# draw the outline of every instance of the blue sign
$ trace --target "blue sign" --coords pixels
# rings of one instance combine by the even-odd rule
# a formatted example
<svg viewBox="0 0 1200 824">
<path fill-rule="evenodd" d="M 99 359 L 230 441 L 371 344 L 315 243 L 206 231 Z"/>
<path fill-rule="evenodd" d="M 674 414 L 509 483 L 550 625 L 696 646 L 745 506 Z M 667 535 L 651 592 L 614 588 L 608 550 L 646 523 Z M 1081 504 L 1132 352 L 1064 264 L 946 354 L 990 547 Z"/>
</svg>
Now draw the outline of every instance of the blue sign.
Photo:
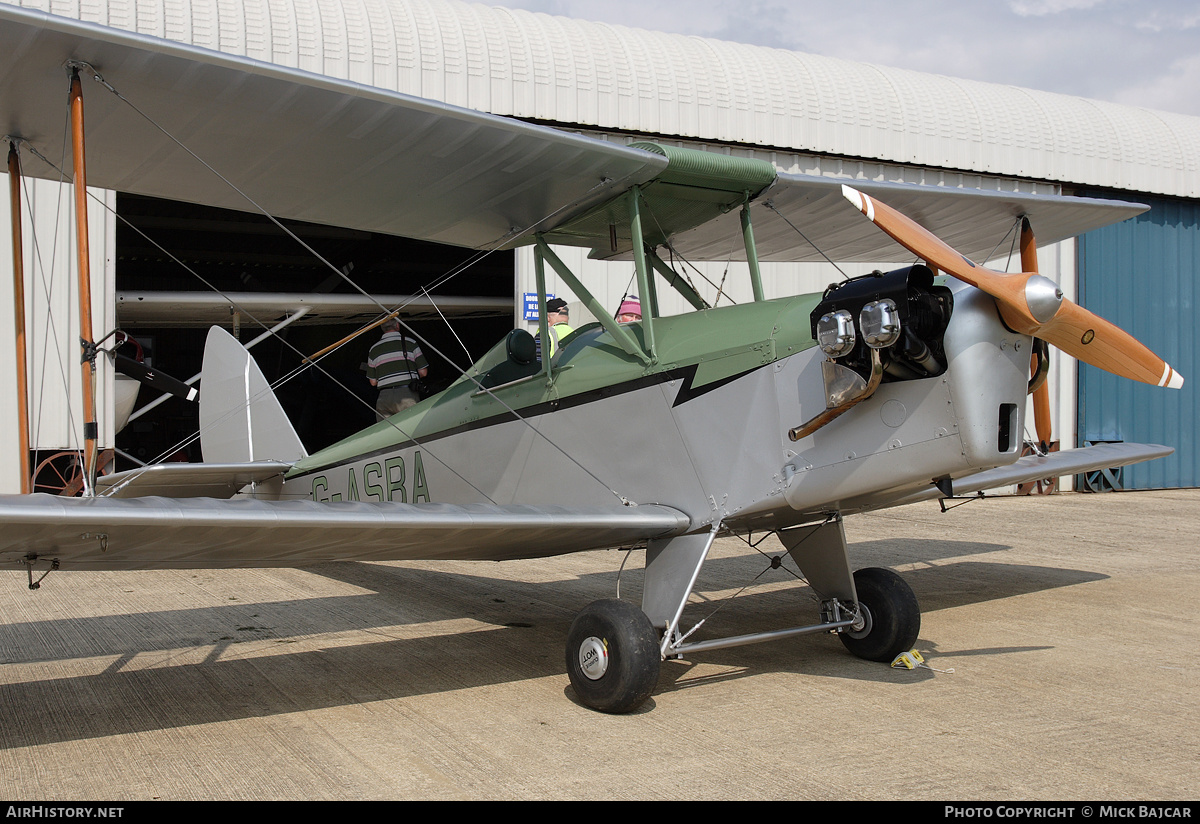
<svg viewBox="0 0 1200 824">
<path fill-rule="evenodd" d="M 535 322 L 540 319 L 540 307 L 537 293 L 523 293 L 523 320 Z M 555 294 L 547 293 L 547 300 L 554 298 Z"/>
</svg>

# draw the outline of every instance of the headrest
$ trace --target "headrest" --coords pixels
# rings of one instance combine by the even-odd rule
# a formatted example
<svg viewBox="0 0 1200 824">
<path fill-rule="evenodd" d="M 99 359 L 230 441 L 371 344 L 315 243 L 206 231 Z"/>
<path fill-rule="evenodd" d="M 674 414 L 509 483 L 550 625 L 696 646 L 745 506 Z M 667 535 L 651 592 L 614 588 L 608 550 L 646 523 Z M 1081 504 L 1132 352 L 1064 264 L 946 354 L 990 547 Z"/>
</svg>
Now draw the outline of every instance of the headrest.
<svg viewBox="0 0 1200 824">
<path fill-rule="evenodd" d="M 534 362 L 536 358 L 536 344 L 532 335 L 524 329 L 515 329 L 508 333 L 506 341 L 507 354 L 509 359 L 519 364 L 528 364 Z"/>
</svg>

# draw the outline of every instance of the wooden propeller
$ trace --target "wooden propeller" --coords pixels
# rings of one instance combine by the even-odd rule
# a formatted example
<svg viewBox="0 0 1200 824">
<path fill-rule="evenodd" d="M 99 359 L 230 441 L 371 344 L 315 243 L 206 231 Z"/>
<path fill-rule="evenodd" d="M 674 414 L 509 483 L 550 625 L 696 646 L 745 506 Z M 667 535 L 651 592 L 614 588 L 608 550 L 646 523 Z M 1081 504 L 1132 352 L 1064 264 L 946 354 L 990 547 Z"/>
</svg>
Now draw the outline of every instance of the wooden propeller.
<svg viewBox="0 0 1200 824">
<path fill-rule="evenodd" d="M 1033 392 L 1034 425 L 1036 437 L 1042 449 L 1048 449 L 1052 440 L 1052 428 L 1049 397 L 1049 385 L 1043 378 Z M 1033 273 L 1038 273 L 1036 241 L 1028 218 L 1022 218 L 1019 244 L 1022 271 Z M 1036 357 L 1031 362 L 1031 370 L 1035 369 Z"/>
<path fill-rule="evenodd" d="M 1159 386 L 1182 388 L 1184 378 L 1135 338 L 1115 325 L 1067 299 L 1052 281 L 1035 272 L 1003 273 L 978 265 L 962 255 L 933 234 L 891 207 L 844 184 L 842 191 L 847 200 L 901 245 L 934 267 L 980 289 L 994 298 L 1004 321 L 1012 330 L 1040 338 L 1078 359 L 1116 375 Z"/>
</svg>

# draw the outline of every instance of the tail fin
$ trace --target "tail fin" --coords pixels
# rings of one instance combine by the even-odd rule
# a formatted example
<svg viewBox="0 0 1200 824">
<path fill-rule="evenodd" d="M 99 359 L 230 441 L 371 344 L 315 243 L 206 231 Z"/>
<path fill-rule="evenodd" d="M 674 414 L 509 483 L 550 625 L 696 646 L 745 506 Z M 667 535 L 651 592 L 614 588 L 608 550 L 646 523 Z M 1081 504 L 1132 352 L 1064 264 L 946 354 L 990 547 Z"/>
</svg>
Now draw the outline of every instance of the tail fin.
<svg viewBox="0 0 1200 824">
<path fill-rule="evenodd" d="M 250 353 L 234 338 L 222 329 L 215 326 L 210 328 L 203 357 L 200 405 L 201 447 L 205 463 L 231 463 L 267 460 L 293 462 L 308 454 L 270 387 Z"/>
</svg>

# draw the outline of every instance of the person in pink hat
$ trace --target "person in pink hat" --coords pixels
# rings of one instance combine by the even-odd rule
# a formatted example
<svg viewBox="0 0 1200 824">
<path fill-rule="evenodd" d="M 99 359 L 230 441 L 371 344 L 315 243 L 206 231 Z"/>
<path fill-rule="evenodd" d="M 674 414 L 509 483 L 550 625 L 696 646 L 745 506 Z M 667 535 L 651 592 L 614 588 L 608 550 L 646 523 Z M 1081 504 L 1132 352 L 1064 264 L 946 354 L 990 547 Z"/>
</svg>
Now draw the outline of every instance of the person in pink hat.
<svg viewBox="0 0 1200 824">
<path fill-rule="evenodd" d="M 627 323 L 642 320 L 642 314 L 639 300 L 636 296 L 628 295 L 622 301 L 616 314 L 616 318 L 619 323 Z"/>
</svg>

